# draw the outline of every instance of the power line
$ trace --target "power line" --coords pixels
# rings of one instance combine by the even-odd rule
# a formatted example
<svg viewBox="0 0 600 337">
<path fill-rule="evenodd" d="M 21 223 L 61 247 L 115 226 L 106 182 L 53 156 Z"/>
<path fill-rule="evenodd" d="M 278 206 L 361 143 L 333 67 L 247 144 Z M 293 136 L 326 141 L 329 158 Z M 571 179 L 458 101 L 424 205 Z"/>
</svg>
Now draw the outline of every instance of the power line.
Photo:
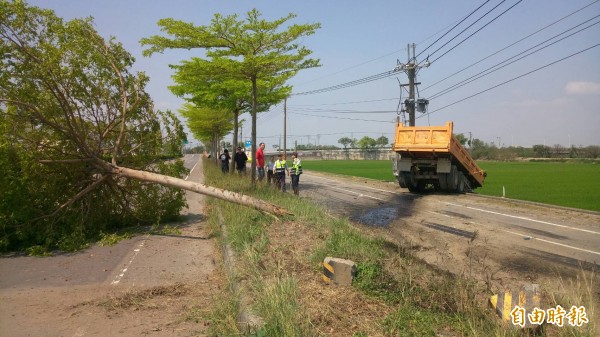
<svg viewBox="0 0 600 337">
<path fill-rule="evenodd" d="M 476 93 L 462 99 L 449 104 L 442 107 L 429 112 L 418 117 L 419 118 L 426 116 L 438 111 L 454 105 L 496 88 L 526 76 L 545 68 L 572 57 L 594 48 L 600 46 L 600 43 L 597 44 L 574 53 L 555 61 L 518 76 Z"/>
<path fill-rule="evenodd" d="M 448 41 L 431 53 L 428 55 L 430 56 L 434 55 L 436 53 L 462 34 L 478 22 L 484 18 L 503 3 L 507 0 L 502 1 L 472 23 L 457 34 Z"/>
<path fill-rule="evenodd" d="M 399 71 L 395 69 L 390 71 L 389 71 L 370 76 L 356 80 L 336 85 L 319 89 L 308 91 L 292 94 L 294 96 L 307 95 L 321 93 L 350 87 L 370 82 L 378 80 L 392 76 L 399 72 Z"/>
<path fill-rule="evenodd" d="M 368 63 L 378 60 L 383 58 L 397 53 L 406 49 L 403 48 L 379 57 L 369 60 L 347 68 L 319 77 L 309 81 L 298 84 L 296 85 L 298 86 L 305 85 L 303 84 L 311 83 L 324 78 L 338 74 L 342 72 L 356 68 Z"/>
<path fill-rule="evenodd" d="M 422 54 L 440 40 L 448 34 L 467 19 L 481 8 L 491 0 L 488 0 L 474 10 L 464 18 L 461 20 L 456 24 L 449 30 L 424 49 L 418 54 L 413 58 L 415 59 Z"/>
<path fill-rule="evenodd" d="M 347 82 L 329 87 L 292 94 L 296 96 L 303 95 L 307 95 L 327 92 L 346 88 L 358 85 L 363 84 L 382 79 L 395 75 L 400 69 L 395 69 L 393 70 L 377 74 L 356 80 Z M 497 5 L 473 23 L 466 28 L 445 44 L 439 48 L 430 55 L 432 55 L 438 51 L 449 43 L 461 34 L 466 30 L 486 16 L 492 11 L 507 0 L 503 0 L 500 4 Z M 485 4 L 485 3 L 478 8 L 466 17 L 467 18 L 475 12 Z M 491 23 L 499 17 L 497 17 L 490 22 Z M 458 24 L 450 30 L 450 31 L 455 28 Z M 466 18 L 459 23 L 459 24 L 463 22 Z M 512 9 L 516 4 L 511 7 Z M 455 46 L 451 50 L 457 47 Z M 520 0 L 517 4 L 522 1 Z M 464 39 L 461 43 L 465 41 Z M 490 1 L 488 0 L 486 3 Z M 473 33 L 469 38 L 473 35 Z"/>
<path fill-rule="evenodd" d="M 323 76 L 313 79 L 296 85 L 299 86 L 309 83 L 334 75 L 338 74 L 342 72 L 356 68 L 363 65 L 383 58 L 397 53 L 407 49 L 403 48 L 372 59 L 343 69 Z M 430 39 L 436 35 L 447 29 L 451 25 L 447 25 L 449 26 L 445 27 L 431 35 L 427 37 L 423 40 L 416 44 L 419 45 L 424 42 Z M 471 15 L 473 12 L 463 19 L 457 24 L 459 24 Z M 428 47 L 426 49 L 430 47 L 440 39 L 437 40 Z M 449 33 L 449 31 L 442 36 L 442 37 Z M 455 28 L 453 27 L 450 31 Z M 485 2 L 487 3 L 491 0 Z"/>
<path fill-rule="evenodd" d="M 363 103 L 367 103 L 383 101 L 388 101 L 392 100 L 395 101 L 399 99 L 400 98 L 397 97 L 393 98 L 378 99 L 368 100 L 359 101 L 345 102 L 328 103 L 316 104 L 304 104 L 292 105 L 288 105 L 288 107 L 295 107 L 314 106 L 320 106 L 335 105 L 356 104 Z"/>
<path fill-rule="evenodd" d="M 429 99 L 432 100 L 444 95 L 461 87 L 493 73 L 505 67 L 545 49 L 572 36 L 592 27 L 600 23 L 600 20 L 592 24 L 544 46 L 520 57 L 516 59 L 515 58 L 566 33 L 590 21 L 600 17 L 600 14 L 594 17 L 589 19 L 554 36 L 546 40 L 507 59 L 474 75 L 443 90 L 431 96 Z M 509 60 L 512 63 L 508 64 Z"/>
<path fill-rule="evenodd" d="M 288 135 L 289 138 L 299 137 L 303 137 L 326 136 L 338 135 L 357 134 L 366 134 L 389 135 L 393 135 L 396 133 L 390 132 L 380 132 L 376 131 L 370 132 L 344 131 L 346 132 L 326 133 L 306 134 Z M 261 139 L 274 138 L 278 138 L 282 136 L 280 135 L 269 135 L 271 136 L 266 136 L 256 137 Z"/>
<path fill-rule="evenodd" d="M 493 19 L 468 36 L 453 47 L 431 62 L 433 65 L 433 63 L 441 58 L 470 38 L 493 22 L 513 8 L 517 5 L 523 1 L 524 0 L 520 0 L 514 4 L 510 7 L 501 13 Z M 507 0 L 503 0 L 498 6 L 504 2 Z M 497 6 L 490 10 L 490 13 L 493 9 L 494 10 Z M 467 27 L 468 28 L 471 26 Z"/>
<path fill-rule="evenodd" d="M 349 120 L 360 121 L 374 122 L 385 123 L 396 123 L 392 121 L 390 121 L 372 120 L 343 117 L 325 116 L 309 114 L 296 112 L 289 112 L 293 114 L 302 115 L 316 117 L 320 118 L 339 119 Z"/>
<path fill-rule="evenodd" d="M 397 111 L 395 110 L 339 110 L 327 109 L 305 108 L 293 108 L 292 111 L 297 112 L 318 112 L 339 113 L 390 113 L 394 113 Z M 289 107 L 287 111 L 290 111 Z"/>
<path fill-rule="evenodd" d="M 464 71 L 478 64 L 519 43 L 540 32 L 575 14 L 600 1 L 600 0 L 596 0 L 591 3 L 565 16 L 526 36 L 487 56 L 464 68 L 420 90 L 424 91 Z"/>
</svg>

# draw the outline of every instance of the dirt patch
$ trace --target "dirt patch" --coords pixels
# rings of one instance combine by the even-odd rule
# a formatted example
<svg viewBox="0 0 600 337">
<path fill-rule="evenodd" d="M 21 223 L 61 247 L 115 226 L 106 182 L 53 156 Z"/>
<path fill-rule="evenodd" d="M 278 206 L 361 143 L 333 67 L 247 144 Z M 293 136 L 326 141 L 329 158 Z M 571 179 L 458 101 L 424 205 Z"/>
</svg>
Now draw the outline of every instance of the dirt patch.
<svg viewBox="0 0 600 337">
<path fill-rule="evenodd" d="M 381 331 L 376 323 L 380 321 L 394 309 L 378 301 L 370 298 L 353 287 L 348 287 L 326 284 L 322 279 L 322 271 L 320 263 L 311 263 L 310 259 L 316 247 L 313 243 L 322 241 L 325 234 L 309 224 L 294 222 L 286 222 L 281 224 L 275 224 L 269 228 L 270 245 L 264 260 L 265 266 L 286 266 L 286 271 L 298 280 L 301 297 L 301 302 L 306 311 L 316 335 L 321 335 L 345 337 L 358 333 L 370 336 L 381 336 Z M 283 272 L 275 268 L 265 268 L 274 275 Z"/>
<path fill-rule="evenodd" d="M 141 336 L 145 335 L 168 336 L 204 336 L 210 324 L 204 318 L 215 302 L 215 295 L 225 291 L 222 287 L 227 284 L 224 275 L 214 272 L 194 281 L 147 287 L 116 288 L 109 285 L 92 285 L 73 287 L 30 288 L 20 289 L 4 289 L 0 294 L 0 316 L 1 336 Z"/>
</svg>

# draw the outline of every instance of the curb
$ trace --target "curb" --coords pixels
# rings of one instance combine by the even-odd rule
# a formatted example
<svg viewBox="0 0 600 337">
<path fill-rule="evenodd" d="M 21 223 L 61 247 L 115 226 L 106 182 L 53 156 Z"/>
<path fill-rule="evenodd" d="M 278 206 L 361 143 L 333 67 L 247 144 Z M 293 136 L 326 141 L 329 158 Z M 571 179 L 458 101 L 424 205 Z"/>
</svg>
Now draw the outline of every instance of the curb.
<svg viewBox="0 0 600 337">
<path fill-rule="evenodd" d="M 223 241 L 222 246 L 222 251 L 225 269 L 230 282 L 229 283 L 232 292 L 240 297 L 238 309 L 237 324 L 239 329 L 244 332 L 250 332 L 259 330 L 264 324 L 262 318 L 252 313 L 249 309 L 247 303 L 251 303 L 250 299 L 244 296 L 240 289 L 240 285 L 236 282 L 236 276 L 234 268 L 235 262 L 235 255 L 233 250 L 229 244 L 227 244 L 227 234 L 224 219 L 219 207 L 215 207 L 219 221 Z"/>
</svg>

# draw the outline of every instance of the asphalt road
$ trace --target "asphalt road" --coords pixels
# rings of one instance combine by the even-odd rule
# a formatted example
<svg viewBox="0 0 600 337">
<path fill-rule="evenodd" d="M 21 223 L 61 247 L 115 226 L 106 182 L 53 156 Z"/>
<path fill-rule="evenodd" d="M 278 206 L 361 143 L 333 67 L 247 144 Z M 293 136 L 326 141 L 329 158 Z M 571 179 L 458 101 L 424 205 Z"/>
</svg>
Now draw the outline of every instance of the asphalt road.
<svg viewBox="0 0 600 337">
<path fill-rule="evenodd" d="M 211 230 L 204 214 L 204 196 L 194 193 L 186 193 L 189 208 L 182 210 L 185 220 L 174 224 L 181 231 L 181 235 L 157 234 L 141 234 L 129 240 L 124 240 L 113 246 L 94 246 L 76 253 L 55 255 L 48 257 L 31 257 L 20 255 L 4 256 L 0 258 L 0 336 L 137 336 L 146 335 L 175 336 L 204 335 L 205 325 L 181 319 L 186 309 L 194 306 L 207 307 L 212 305 L 211 298 L 223 282 L 215 259 L 218 253 L 214 240 L 209 238 Z M 189 155 L 184 157 L 185 166 L 192 170 L 186 180 L 202 182 L 203 178 L 199 155 Z M 136 300 L 134 308 L 118 307 L 119 298 Z M 104 303 L 117 303 L 117 307 L 106 307 Z"/>
<path fill-rule="evenodd" d="M 17 255 L 0 257 L 0 290 L 12 288 L 29 288 L 102 284 L 107 284 L 117 287 L 155 285 L 172 278 L 184 280 L 195 274 L 188 269 L 181 266 L 193 266 L 198 255 L 202 255 L 202 247 L 193 243 L 194 240 L 203 240 L 202 236 L 174 237 L 141 235 L 112 246 L 101 247 L 97 245 L 80 252 L 59 254 L 55 256 L 45 258 Z M 189 192 L 188 199 L 187 220 L 179 226 L 188 227 L 203 220 L 202 205 L 203 196 Z M 190 169 L 195 168 L 186 179 L 200 180 L 196 166 L 201 155 L 185 155 L 183 164 Z M 172 248 L 166 251 L 164 246 Z"/>
<path fill-rule="evenodd" d="M 402 189 L 396 184 L 375 181 L 366 179 L 334 176 L 311 172 L 306 168 L 301 178 L 302 195 L 318 200 L 335 213 L 346 216 L 356 222 L 399 241 L 409 241 L 415 248 L 415 254 L 428 262 L 456 273 L 464 273 L 467 268 L 465 257 L 472 263 L 473 258 L 485 265 L 480 268 L 479 272 L 489 271 L 504 284 L 510 279 L 526 278 L 522 282 L 540 280 L 545 276 L 549 277 L 576 272 L 580 270 L 597 270 L 600 263 L 600 214 L 513 201 L 499 198 L 487 198 L 471 194 L 460 195 L 434 194 L 417 195 Z"/>
</svg>

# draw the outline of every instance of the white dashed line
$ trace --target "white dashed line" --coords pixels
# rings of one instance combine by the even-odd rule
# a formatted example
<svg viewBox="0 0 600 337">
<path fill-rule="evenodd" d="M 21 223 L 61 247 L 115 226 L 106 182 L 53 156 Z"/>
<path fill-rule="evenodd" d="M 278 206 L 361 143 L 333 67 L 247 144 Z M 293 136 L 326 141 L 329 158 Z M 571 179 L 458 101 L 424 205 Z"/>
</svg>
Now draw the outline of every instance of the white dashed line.
<svg viewBox="0 0 600 337">
<path fill-rule="evenodd" d="M 134 253 L 132 257 L 127 264 L 125 268 L 121 270 L 121 272 L 111 283 L 111 285 L 118 285 L 130 266 L 137 255 L 141 250 L 141 247 L 143 247 L 146 241 L 147 237 L 138 245 L 139 248 L 134 249 Z"/>
<path fill-rule="evenodd" d="M 189 173 L 185 178 L 184 180 L 188 180 L 189 177 L 192 173 L 197 165 L 200 161 L 199 159 L 194 166 L 192 168 Z"/>
<path fill-rule="evenodd" d="M 525 217 L 517 216 L 498 212 L 481 209 L 473 207 L 456 204 L 442 201 L 437 202 L 458 207 L 463 207 L 469 209 L 487 213 L 518 219 L 528 221 L 559 227 L 574 230 L 600 235 L 600 232 L 584 229 L 563 225 L 553 223 L 545 221 L 533 219 Z"/>
<path fill-rule="evenodd" d="M 600 252 L 584 249 L 564 244 L 535 237 L 506 230 L 500 229 L 501 231 L 515 235 L 523 237 L 527 237 L 531 239 L 532 240 L 536 240 L 547 243 L 560 246 L 563 247 L 572 249 L 589 253 L 593 254 L 600 255 Z"/>
</svg>

